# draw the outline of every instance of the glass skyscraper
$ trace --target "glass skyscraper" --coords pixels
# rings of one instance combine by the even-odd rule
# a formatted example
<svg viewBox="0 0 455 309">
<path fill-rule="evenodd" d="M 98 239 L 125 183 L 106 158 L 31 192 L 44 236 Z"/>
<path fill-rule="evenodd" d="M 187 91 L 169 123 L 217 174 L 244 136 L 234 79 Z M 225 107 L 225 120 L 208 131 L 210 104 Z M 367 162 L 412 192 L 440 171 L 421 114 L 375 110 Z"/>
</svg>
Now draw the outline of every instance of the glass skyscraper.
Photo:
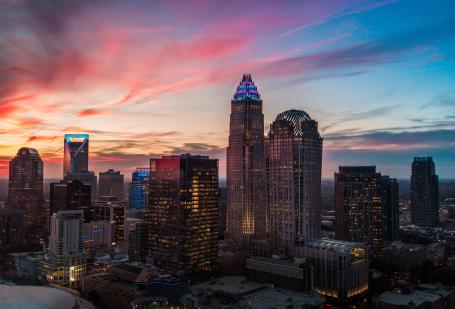
<svg viewBox="0 0 455 309">
<path fill-rule="evenodd" d="M 150 255 L 158 266 L 174 271 L 180 271 L 190 276 L 198 274 L 206 274 L 210 276 L 215 269 L 218 253 L 218 160 L 203 156 L 193 156 L 189 154 L 178 156 L 166 156 L 150 160 L 150 169 L 151 173 L 150 182 L 150 243 L 149 247 Z"/>
<path fill-rule="evenodd" d="M 150 175 L 150 168 L 137 168 L 132 174 L 132 181 L 130 186 L 129 201 L 131 209 L 146 209 L 148 204 L 149 181 Z"/>
<path fill-rule="evenodd" d="M 416 157 L 412 164 L 411 187 L 411 220 L 413 224 L 420 226 L 439 226 L 439 183 L 438 176 L 435 172 L 435 165 L 432 157 Z"/>
<path fill-rule="evenodd" d="M 250 74 L 244 74 L 231 101 L 229 144 L 227 150 L 227 226 L 226 235 L 238 249 L 248 251 L 256 251 L 260 243 L 266 238 L 267 185 L 264 152 L 264 118 L 261 98 Z"/>
<path fill-rule="evenodd" d="M 317 122 L 311 119 L 306 112 L 298 110 L 290 110 L 279 114 L 271 125 L 266 141 L 266 158 L 269 199 L 269 230 L 272 254 L 289 257 L 293 256 L 294 246 L 303 244 L 305 242 L 320 239 L 321 235 L 321 180 L 322 146 L 323 141 L 318 132 Z"/>
<path fill-rule="evenodd" d="M 64 138 L 64 171 L 63 169 L 64 176 L 71 174 L 75 174 L 80 172 L 84 172 L 88 171 L 88 165 L 89 143 L 89 134 L 66 134 Z"/>
<path fill-rule="evenodd" d="M 39 248 L 44 242 L 46 231 L 47 214 L 43 197 L 43 162 L 35 148 L 20 148 L 16 156 L 9 163 L 8 203 L 7 204 L 9 208 L 18 209 L 24 209 L 24 226 L 26 246 L 30 248 Z"/>
</svg>

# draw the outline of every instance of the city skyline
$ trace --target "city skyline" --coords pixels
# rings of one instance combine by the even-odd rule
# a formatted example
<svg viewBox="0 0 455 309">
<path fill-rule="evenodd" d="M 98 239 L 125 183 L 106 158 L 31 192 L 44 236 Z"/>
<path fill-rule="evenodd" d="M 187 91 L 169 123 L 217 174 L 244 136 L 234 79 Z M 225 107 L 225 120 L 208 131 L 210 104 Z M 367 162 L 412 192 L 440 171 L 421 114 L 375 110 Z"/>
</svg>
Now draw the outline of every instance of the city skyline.
<svg viewBox="0 0 455 309">
<path fill-rule="evenodd" d="M 0 68 L 8 78 L 0 82 L 1 126 L 0 177 L 7 178 L 9 161 L 21 147 L 36 148 L 44 162 L 44 178 L 58 178 L 62 173 L 63 152 L 62 137 L 68 133 L 86 133 L 90 135 L 90 170 L 97 172 L 112 168 L 121 171 L 128 180 L 135 167 L 146 166 L 150 157 L 183 153 L 204 154 L 220 160 L 220 178 L 225 178 L 228 129 L 229 101 L 241 74 L 251 73 L 261 92 L 264 108 L 265 134 L 278 113 L 291 109 L 305 110 L 318 122 L 324 142 L 323 177 L 332 179 L 338 165 L 376 165 L 379 172 L 398 178 L 410 178 L 410 164 L 415 156 L 433 156 L 441 179 L 454 177 L 455 95 L 452 88 L 454 61 L 450 56 L 454 48 L 455 22 L 452 15 L 454 4 L 449 1 L 416 2 L 391 0 L 387 1 L 335 1 L 328 4 L 301 2 L 285 6 L 251 3 L 251 10 L 242 10 L 243 3 L 218 4 L 194 3 L 188 11 L 177 4 L 118 3 L 111 7 L 84 1 L 76 6 L 67 3 L 33 4 L 27 1 L 0 1 L 0 28 L 6 33 L 0 40 Z M 400 20 L 406 15 L 406 24 Z"/>
</svg>

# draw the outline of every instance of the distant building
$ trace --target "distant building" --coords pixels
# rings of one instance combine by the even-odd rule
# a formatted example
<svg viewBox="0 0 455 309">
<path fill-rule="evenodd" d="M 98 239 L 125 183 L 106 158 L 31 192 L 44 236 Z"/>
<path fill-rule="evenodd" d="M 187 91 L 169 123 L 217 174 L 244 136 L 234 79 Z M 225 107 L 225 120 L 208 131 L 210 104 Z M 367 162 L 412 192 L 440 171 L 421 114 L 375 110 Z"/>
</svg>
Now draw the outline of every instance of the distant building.
<svg viewBox="0 0 455 309">
<path fill-rule="evenodd" d="M 89 170 L 88 166 L 89 150 L 89 134 L 65 134 L 64 141 L 64 166 L 63 175 L 64 177 L 70 174 L 74 174 L 80 172 L 84 172 Z"/>
<path fill-rule="evenodd" d="M 130 261 L 145 262 L 149 252 L 149 241 L 148 239 L 150 227 L 150 223 L 142 219 L 134 218 L 127 218 L 125 225 L 125 239 L 127 243 L 127 250 Z"/>
<path fill-rule="evenodd" d="M 25 210 L 21 209 L 0 209 L 0 252 L 9 252 L 14 251 L 21 250 L 25 242 L 24 239 L 24 220 Z"/>
<path fill-rule="evenodd" d="M 41 267 L 46 274 L 46 279 L 50 282 L 62 285 L 68 285 L 71 287 L 79 285 L 80 281 L 86 270 L 86 257 L 83 251 L 83 211 L 79 210 L 69 210 L 65 211 L 59 211 L 51 216 L 51 233 L 49 239 L 49 260 L 41 263 Z"/>
<path fill-rule="evenodd" d="M 314 271 L 314 290 L 320 294 L 340 304 L 345 304 L 354 299 L 362 299 L 367 295 L 368 287 L 368 264 L 367 249 L 364 244 L 334 240 L 321 240 L 309 242 L 296 248 L 296 254 L 301 257 L 305 258 L 307 265 L 312 266 Z"/>
<path fill-rule="evenodd" d="M 377 256 L 381 254 L 383 244 L 382 225 L 381 184 L 381 174 L 376 172 L 376 166 L 339 166 L 339 173 L 335 173 L 335 197 L 336 219 L 336 239 L 364 243 L 370 246 L 373 254 Z"/>
<path fill-rule="evenodd" d="M 83 210 L 84 214 L 84 221 L 89 222 L 93 220 L 93 211 L 91 205 L 91 186 L 79 180 L 73 180 L 69 181 L 61 181 L 57 183 L 50 183 L 50 214 L 52 214 L 62 210 Z"/>
<path fill-rule="evenodd" d="M 290 110 L 279 114 L 271 125 L 269 133 L 266 139 L 266 161 L 268 182 L 269 218 L 268 222 L 271 244 L 271 254 L 292 257 L 294 245 L 321 238 L 321 175 L 322 153 L 322 139 L 318 133 L 317 122 L 311 119 L 306 112 L 298 110 Z"/>
<path fill-rule="evenodd" d="M 420 226 L 439 226 L 439 188 L 438 175 L 435 174 L 435 166 L 432 157 L 415 157 L 412 164 L 411 187 L 411 220 L 413 224 Z"/>
<path fill-rule="evenodd" d="M 99 187 L 98 196 L 115 196 L 122 200 L 123 197 L 124 177 L 119 171 L 115 171 L 112 169 L 107 170 L 107 171 L 99 173 Z"/>
<path fill-rule="evenodd" d="M 113 196 L 107 196 L 103 197 L 99 197 L 99 199 L 93 202 L 93 221 L 108 221 L 112 223 L 113 227 L 113 231 L 114 238 L 112 244 L 118 246 L 123 245 L 125 230 L 125 216 L 128 204 L 126 201 L 120 201 L 117 197 Z"/>
<path fill-rule="evenodd" d="M 85 184 L 90 185 L 91 189 L 91 196 L 92 202 L 97 196 L 97 177 L 94 172 L 88 171 L 84 171 L 82 172 L 78 172 L 66 175 L 64 178 L 64 181 L 72 181 L 76 180 L 80 181 Z"/>
<path fill-rule="evenodd" d="M 382 214 L 382 221 L 383 231 L 382 233 L 385 240 L 390 242 L 399 240 L 399 189 L 397 180 L 388 176 L 381 176 L 381 192 Z"/>
<path fill-rule="evenodd" d="M 398 266 L 401 271 L 408 271 L 412 268 L 416 266 L 420 266 L 426 258 L 426 248 L 422 245 L 408 244 L 398 241 L 392 243 L 388 246 L 383 249 L 383 261 L 394 264 Z"/>
<path fill-rule="evenodd" d="M 187 275 L 210 274 L 215 270 L 218 250 L 218 160 L 203 156 L 193 156 L 189 154 L 178 156 L 165 156 L 150 160 L 151 171 L 150 186 L 150 231 L 149 242 L 150 257 L 154 259 L 156 265 L 170 271 L 181 272 Z"/>
<path fill-rule="evenodd" d="M 227 150 L 227 235 L 234 243 L 238 249 L 251 252 L 256 252 L 260 249 L 256 247 L 266 239 L 267 180 L 266 175 L 264 149 L 264 117 L 261 98 L 250 74 L 244 74 L 231 101 L 231 109 L 229 129 L 229 144 Z"/>
<path fill-rule="evenodd" d="M 35 149 L 31 148 L 20 148 L 16 156 L 9 163 L 9 174 L 8 193 L 7 208 L 24 210 L 24 229 L 25 241 L 24 246 L 30 249 L 35 249 L 41 247 L 44 243 L 46 233 L 47 217 L 43 195 L 43 162 Z"/>
<path fill-rule="evenodd" d="M 150 168 L 137 168 L 132 174 L 132 181 L 130 186 L 129 203 L 131 209 L 145 209 L 148 207 L 149 197 L 149 188 Z"/>
</svg>

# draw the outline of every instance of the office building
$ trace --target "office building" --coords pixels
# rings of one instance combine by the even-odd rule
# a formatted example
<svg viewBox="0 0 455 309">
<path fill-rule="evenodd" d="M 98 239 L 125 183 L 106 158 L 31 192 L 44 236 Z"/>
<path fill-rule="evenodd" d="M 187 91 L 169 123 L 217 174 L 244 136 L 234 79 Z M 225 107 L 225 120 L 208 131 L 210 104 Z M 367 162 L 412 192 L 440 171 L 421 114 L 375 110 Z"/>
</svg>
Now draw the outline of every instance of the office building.
<svg viewBox="0 0 455 309">
<path fill-rule="evenodd" d="M 425 226 L 434 227 L 439 225 L 439 183 L 438 176 L 435 172 L 435 165 L 432 157 L 415 157 L 412 164 L 411 187 L 411 223 L 420 226 Z"/>
<path fill-rule="evenodd" d="M 148 198 L 149 192 L 149 188 L 150 168 L 137 168 L 132 174 L 132 181 L 130 187 L 130 192 L 129 196 L 130 206 L 131 209 L 145 209 L 148 207 L 149 197 Z"/>
<path fill-rule="evenodd" d="M 99 183 L 98 196 L 115 196 L 122 200 L 123 196 L 124 177 L 119 171 L 115 171 L 112 169 L 107 170 L 107 171 L 99 173 Z"/>
<path fill-rule="evenodd" d="M 218 160 L 203 156 L 193 156 L 189 154 L 184 154 L 180 156 L 166 156 L 150 159 L 150 222 L 149 245 L 150 257 L 154 259 L 155 264 L 170 271 L 180 272 L 187 275 L 210 274 L 215 270 L 218 253 Z"/>
<path fill-rule="evenodd" d="M 275 255 L 292 257 L 294 246 L 308 241 L 320 239 L 321 235 L 321 175 L 322 153 L 322 139 L 318 133 L 317 124 L 306 112 L 298 110 L 290 110 L 279 114 L 271 125 L 269 133 L 266 139 L 266 159 L 268 186 L 269 214 L 269 231 L 271 243 L 271 253 Z"/>
<path fill-rule="evenodd" d="M 98 196 L 96 195 L 97 189 L 97 177 L 94 172 L 88 171 L 85 171 L 81 172 L 77 172 L 70 174 L 69 174 L 64 177 L 64 181 L 72 181 L 76 180 L 80 181 L 85 184 L 90 185 L 91 189 L 91 197 L 92 201 Z"/>
<path fill-rule="evenodd" d="M 52 214 L 62 210 L 83 210 L 84 214 L 84 221 L 89 222 L 93 220 L 93 217 L 91 203 L 91 186 L 79 180 L 72 180 L 68 181 L 61 181 L 57 183 L 50 183 L 50 213 Z"/>
<path fill-rule="evenodd" d="M 391 242 L 399 240 L 399 188 L 397 180 L 388 176 L 381 176 L 381 192 L 382 214 L 383 237 L 385 241 Z"/>
<path fill-rule="evenodd" d="M 47 217 L 43 195 L 43 162 L 35 149 L 31 148 L 20 148 L 16 156 L 9 163 L 9 173 L 8 194 L 7 207 L 13 209 L 22 209 L 25 211 L 24 216 L 24 227 L 25 241 L 24 246 L 30 249 L 35 249 L 40 247 L 44 244 L 45 236 L 47 232 L 46 228 Z"/>
<path fill-rule="evenodd" d="M 145 262 L 147 256 L 149 252 L 149 243 L 148 239 L 150 227 L 150 223 L 142 219 L 134 218 L 127 218 L 125 225 L 125 238 L 127 245 L 126 251 L 128 254 L 130 261 Z"/>
<path fill-rule="evenodd" d="M 119 246 L 123 245 L 124 238 L 125 232 L 125 216 L 128 205 L 128 202 L 119 200 L 116 196 L 106 196 L 105 197 L 101 197 L 97 200 L 93 202 L 93 221 L 108 221 L 112 223 L 113 227 L 113 231 L 114 239 L 112 243 L 114 245 Z"/>
<path fill-rule="evenodd" d="M 304 245 L 296 248 L 296 255 L 305 259 L 305 263 L 313 268 L 314 274 L 314 290 L 320 294 L 339 304 L 343 305 L 354 299 L 361 299 L 366 296 L 368 289 L 368 266 L 367 249 L 364 244 L 334 240 L 318 240 L 316 241 L 308 242 Z"/>
<path fill-rule="evenodd" d="M 12 252 L 13 251 L 21 250 L 25 242 L 24 237 L 25 237 L 24 230 L 24 220 L 25 210 L 21 209 L 0 209 L 0 253 Z"/>
<path fill-rule="evenodd" d="M 261 98 L 250 74 L 244 74 L 231 101 L 231 109 L 229 129 L 229 144 L 227 150 L 227 230 L 226 235 L 235 245 L 237 249 L 257 253 L 261 250 L 262 244 L 266 237 L 267 188 L 264 152 L 264 118 Z"/>
<path fill-rule="evenodd" d="M 88 160 L 89 156 L 89 134 L 65 134 L 64 141 L 64 165 L 63 176 L 80 172 L 84 172 L 89 170 Z"/>
<path fill-rule="evenodd" d="M 86 270 L 86 257 L 83 251 L 83 210 L 68 210 L 64 211 L 59 211 L 51 216 L 51 231 L 49 239 L 49 260 L 41 262 L 41 266 L 45 269 L 47 280 L 50 282 L 73 287 L 78 286 L 82 277 Z"/>
<path fill-rule="evenodd" d="M 340 240 L 359 242 L 366 244 L 370 247 L 371 253 L 376 256 L 380 256 L 383 244 L 382 223 L 381 186 L 381 174 L 376 172 L 376 166 L 339 166 L 339 173 L 335 173 L 335 196 L 336 218 L 336 238 Z"/>
<path fill-rule="evenodd" d="M 101 251 L 109 251 L 111 250 L 114 238 L 114 233 L 113 224 L 109 221 L 93 221 L 89 222 L 84 222 L 82 228 L 82 235 L 84 252 L 88 253 L 92 252 Z"/>
</svg>

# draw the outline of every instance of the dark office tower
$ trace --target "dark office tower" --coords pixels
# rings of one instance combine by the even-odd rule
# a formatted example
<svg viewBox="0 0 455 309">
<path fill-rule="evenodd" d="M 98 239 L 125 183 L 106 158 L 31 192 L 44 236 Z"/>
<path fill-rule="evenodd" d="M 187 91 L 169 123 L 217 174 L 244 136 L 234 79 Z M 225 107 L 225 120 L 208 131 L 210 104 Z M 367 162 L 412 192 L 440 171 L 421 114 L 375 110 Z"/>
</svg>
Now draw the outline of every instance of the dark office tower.
<svg viewBox="0 0 455 309">
<path fill-rule="evenodd" d="M 148 254 L 148 245 L 149 245 L 148 241 L 149 229 L 150 223 L 140 219 L 134 219 L 135 222 L 129 224 L 128 239 L 128 256 L 130 261 L 145 262 Z"/>
<path fill-rule="evenodd" d="M 397 180 L 388 176 L 381 176 L 381 192 L 382 214 L 383 239 L 390 242 L 399 240 L 399 188 Z"/>
<path fill-rule="evenodd" d="M 58 183 L 50 183 L 50 213 L 51 215 L 59 211 L 68 210 L 83 210 L 84 221 L 89 222 L 93 220 L 93 213 L 91 205 L 91 186 L 82 182 L 79 180 L 74 180 L 70 181 L 61 181 Z"/>
<path fill-rule="evenodd" d="M 321 236 L 321 181 L 322 147 L 323 141 L 318 132 L 317 122 L 311 119 L 307 112 L 296 110 L 290 110 L 279 114 L 271 125 L 266 141 L 266 154 L 269 201 L 269 229 L 272 254 L 290 257 L 293 256 L 294 245 L 300 245 L 307 241 L 318 240 Z"/>
<path fill-rule="evenodd" d="M 149 197 L 149 188 L 150 168 L 137 168 L 132 174 L 132 181 L 130 185 L 129 200 L 131 210 L 132 209 L 145 209 L 148 207 Z"/>
<path fill-rule="evenodd" d="M 22 209 L 0 209 L 0 253 L 10 252 L 23 249 L 22 247 L 24 244 L 24 217 L 25 211 Z"/>
<path fill-rule="evenodd" d="M 415 157 L 412 164 L 411 187 L 411 220 L 413 224 L 420 226 L 427 226 L 432 227 L 439 225 L 439 188 L 438 175 L 435 174 L 435 165 L 432 157 Z"/>
<path fill-rule="evenodd" d="M 382 230 L 381 191 L 381 174 L 376 172 L 376 166 L 339 166 L 339 173 L 335 173 L 335 196 L 336 218 L 336 239 L 364 243 L 370 246 L 371 253 L 376 256 L 380 255 L 383 242 Z"/>
<path fill-rule="evenodd" d="M 229 143 L 227 151 L 227 237 L 232 240 L 237 248 L 256 253 L 258 243 L 266 238 L 267 181 L 266 177 L 264 151 L 264 116 L 262 110 L 262 101 L 250 74 L 244 74 L 231 102 L 230 126 Z"/>
<path fill-rule="evenodd" d="M 123 195 L 124 177 L 119 171 L 115 171 L 112 169 L 110 169 L 105 172 L 99 172 L 99 191 L 98 196 L 115 196 L 122 199 Z"/>
<path fill-rule="evenodd" d="M 188 153 L 180 156 L 164 156 L 160 158 L 150 160 L 150 169 L 151 173 L 150 184 L 150 228 L 149 241 L 150 256 L 154 259 L 155 264 L 171 271 L 177 271 L 189 276 L 209 274 L 215 270 L 218 250 L 218 160 L 203 156 L 192 156 Z"/>
<path fill-rule="evenodd" d="M 44 242 L 46 227 L 46 213 L 44 208 L 43 189 L 43 163 L 37 151 L 31 148 L 20 148 L 15 158 L 10 161 L 9 166 L 8 208 L 17 209 L 25 209 L 24 220 L 25 241 L 24 245 L 30 249 L 41 246 Z"/>
<path fill-rule="evenodd" d="M 63 176 L 80 172 L 88 171 L 89 139 L 89 134 L 66 134 L 64 138 L 64 165 Z"/>
</svg>

